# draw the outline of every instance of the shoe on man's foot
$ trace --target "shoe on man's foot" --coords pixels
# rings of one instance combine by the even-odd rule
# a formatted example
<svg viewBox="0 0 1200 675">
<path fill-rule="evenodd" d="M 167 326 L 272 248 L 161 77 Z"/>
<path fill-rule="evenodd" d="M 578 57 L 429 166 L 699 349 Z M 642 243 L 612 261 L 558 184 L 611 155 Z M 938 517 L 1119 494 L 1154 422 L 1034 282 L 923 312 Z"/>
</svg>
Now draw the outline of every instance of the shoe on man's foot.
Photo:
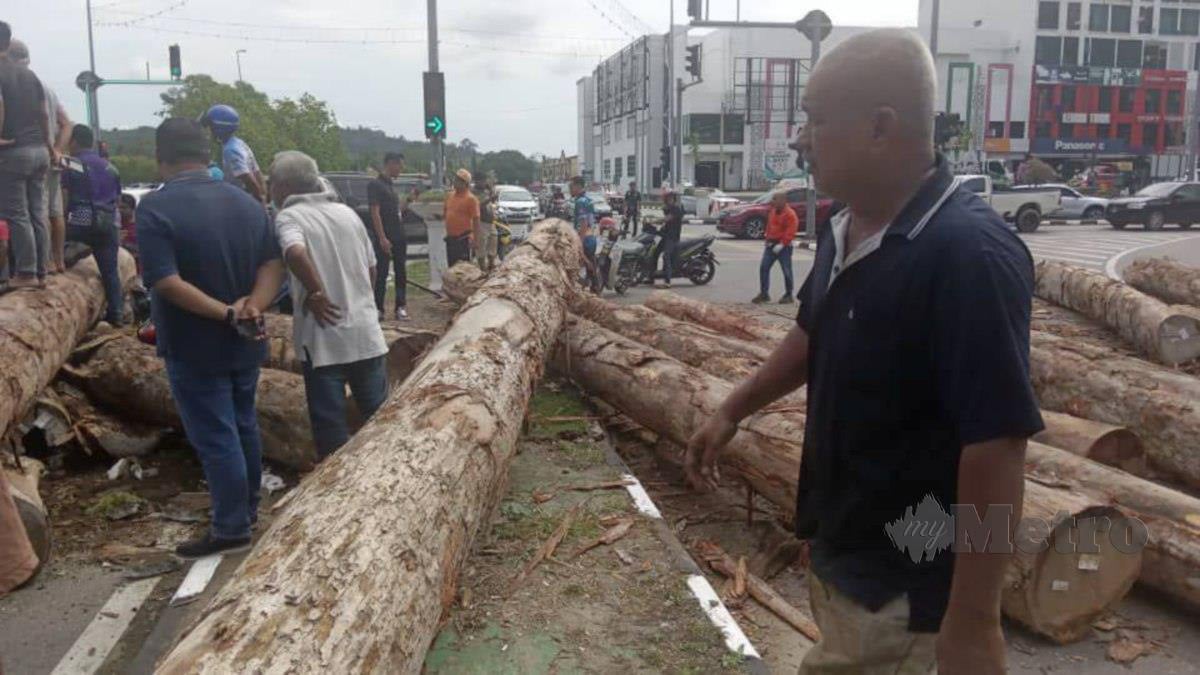
<svg viewBox="0 0 1200 675">
<path fill-rule="evenodd" d="M 788 305 L 794 303 L 794 299 L 790 293 L 786 293 L 779 299 L 778 304 L 784 305 Z"/>
<path fill-rule="evenodd" d="M 196 559 L 219 553 L 234 553 L 249 550 L 251 546 L 251 537 L 232 539 L 216 539 L 209 532 L 199 538 L 185 542 L 176 547 L 175 552 L 177 556 L 186 559 Z"/>
<path fill-rule="evenodd" d="M 765 294 L 761 293 L 754 298 L 750 301 L 754 304 L 761 304 L 769 302 L 770 300 L 769 296 Z"/>
<path fill-rule="evenodd" d="M 406 320 L 410 317 L 405 307 L 400 307 L 395 309 L 395 320 Z"/>
</svg>

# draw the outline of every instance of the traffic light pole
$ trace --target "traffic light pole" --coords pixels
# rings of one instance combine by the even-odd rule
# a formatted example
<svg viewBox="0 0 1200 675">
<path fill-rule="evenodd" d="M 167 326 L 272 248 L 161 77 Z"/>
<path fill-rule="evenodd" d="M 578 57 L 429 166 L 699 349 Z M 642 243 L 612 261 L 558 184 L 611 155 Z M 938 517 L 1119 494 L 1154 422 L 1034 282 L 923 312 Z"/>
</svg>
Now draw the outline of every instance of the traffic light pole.
<svg viewBox="0 0 1200 675">
<path fill-rule="evenodd" d="M 438 52 L 437 5 L 437 0 L 427 0 L 428 59 L 430 73 L 439 73 Z M 440 189 L 444 187 L 444 175 L 445 169 L 444 165 L 443 142 L 440 134 L 435 133 L 430 140 L 433 169 L 432 183 L 435 189 Z"/>
<path fill-rule="evenodd" d="M 99 124 L 98 99 L 95 86 L 91 86 L 85 89 L 85 95 L 88 117 L 88 125 L 92 128 L 96 142 L 101 139 L 101 130 Z M 89 72 L 95 73 L 96 67 L 93 35 L 92 4 L 91 0 L 86 1 L 86 13 L 88 25 Z"/>
</svg>

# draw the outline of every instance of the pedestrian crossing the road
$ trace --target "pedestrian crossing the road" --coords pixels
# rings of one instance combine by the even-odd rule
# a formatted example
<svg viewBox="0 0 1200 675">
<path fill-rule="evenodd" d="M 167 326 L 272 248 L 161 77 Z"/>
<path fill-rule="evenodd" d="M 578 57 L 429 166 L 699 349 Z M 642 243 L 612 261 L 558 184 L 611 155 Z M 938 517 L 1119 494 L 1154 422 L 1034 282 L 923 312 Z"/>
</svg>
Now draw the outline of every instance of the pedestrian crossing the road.
<svg viewBox="0 0 1200 675">
<path fill-rule="evenodd" d="M 1034 233 L 1021 235 L 1034 258 L 1054 260 L 1102 271 L 1107 261 L 1120 253 L 1145 246 L 1169 242 L 1200 235 L 1200 233 L 1177 230 L 1169 230 L 1157 232 L 1135 231 L 1117 231 L 1106 225 L 1066 225 L 1068 226 L 1045 227 Z"/>
</svg>

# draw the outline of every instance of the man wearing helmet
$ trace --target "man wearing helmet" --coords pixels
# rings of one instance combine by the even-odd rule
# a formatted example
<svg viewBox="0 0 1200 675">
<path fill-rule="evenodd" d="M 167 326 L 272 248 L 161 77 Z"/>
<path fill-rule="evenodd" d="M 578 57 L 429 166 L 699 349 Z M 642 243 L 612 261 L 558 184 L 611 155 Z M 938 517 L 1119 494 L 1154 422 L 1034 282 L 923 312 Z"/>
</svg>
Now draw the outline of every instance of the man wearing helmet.
<svg viewBox="0 0 1200 675">
<path fill-rule="evenodd" d="M 253 152 L 247 143 L 236 135 L 240 122 L 240 116 L 233 107 L 223 104 L 212 105 L 200 119 L 200 123 L 211 131 L 214 137 L 222 145 L 222 167 L 225 180 L 240 186 L 262 203 L 266 204 L 267 194 L 262 174 Z"/>
</svg>

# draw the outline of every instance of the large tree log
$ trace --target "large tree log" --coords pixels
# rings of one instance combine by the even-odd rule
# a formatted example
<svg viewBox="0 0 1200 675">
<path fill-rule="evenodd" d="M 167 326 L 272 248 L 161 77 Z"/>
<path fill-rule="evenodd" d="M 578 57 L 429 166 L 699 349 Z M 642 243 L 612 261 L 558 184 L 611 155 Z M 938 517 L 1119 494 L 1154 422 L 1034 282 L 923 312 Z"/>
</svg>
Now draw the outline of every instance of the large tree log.
<svg viewBox="0 0 1200 675">
<path fill-rule="evenodd" d="M 1031 343 L 1031 378 L 1042 405 L 1049 409 L 1128 428 L 1141 438 L 1149 464 L 1193 486 L 1200 486 L 1200 453 L 1196 449 L 1200 435 L 1200 379 L 1118 353 L 1113 350 L 1034 331 Z"/>
<path fill-rule="evenodd" d="M 1041 413 L 1046 429 L 1032 437 L 1034 441 L 1068 451 L 1073 454 L 1115 467 L 1137 475 L 1145 475 L 1147 468 L 1146 454 L 1140 438 L 1127 428 L 1081 418 L 1066 414 L 1042 409 Z"/>
<path fill-rule="evenodd" d="M 446 334 L 372 420 L 347 445 L 302 482 L 268 532 L 161 665 L 160 673 L 304 672 L 321 673 L 418 673 L 443 613 L 455 599 L 457 575 L 475 537 L 503 493 L 528 400 L 565 315 L 567 298 L 580 260 L 580 245 L 573 231 L 559 220 L 537 227 L 528 242 L 517 248 L 457 315 Z"/>
<path fill-rule="evenodd" d="M 1098 272 L 1053 261 L 1041 260 L 1036 265 L 1036 294 L 1046 300 L 1075 310 L 1106 325 L 1135 346 L 1139 352 L 1160 363 L 1174 365 L 1200 357 L 1200 312 L 1181 306 L 1171 306 L 1132 287 Z"/>
<path fill-rule="evenodd" d="M 420 356 L 436 342 L 440 335 L 431 331 L 385 324 L 382 329 L 389 351 L 387 359 L 389 382 L 396 384 L 403 381 L 414 368 Z M 262 367 L 302 374 L 303 370 L 302 362 L 296 354 L 293 345 L 293 326 L 292 317 L 281 314 L 266 314 L 267 355 Z"/>
<path fill-rule="evenodd" d="M 30 408 L 67 359 L 76 343 L 81 340 L 104 312 L 105 302 L 100 276 L 93 257 L 81 261 L 65 273 L 49 277 L 45 289 L 15 291 L 0 297 L 0 362 L 4 370 L 0 383 L 0 438 L 6 436 L 10 429 Z M 127 284 L 137 274 L 133 258 L 122 249 L 119 258 L 119 269 L 123 283 Z"/>
<path fill-rule="evenodd" d="M 442 272 L 442 291 L 450 299 L 460 304 L 476 292 L 486 279 L 486 274 L 477 266 L 469 262 L 461 262 Z"/>
<path fill-rule="evenodd" d="M 68 369 L 93 400 L 132 419 L 150 425 L 183 428 L 172 398 L 165 366 L 153 347 L 126 335 L 101 345 L 83 367 Z M 303 377 L 292 373 L 264 368 L 260 375 L 256 402 L 264 456 L 268 459 L 295 470 L 309 470 L 315 462 L 316 454 L 307 408 Z"/>
<path fill-rule="evenodd" d="M 8 481 L 10 492 L 25 530 L 26 535 L 38 560 L 38 565 L 31 576 L 35 576 L 49 561 L 52 553 L 52 533 L 49 515 L 40 494 L 41 477 L 45 474 L 45 466 L 38 460 L 22 456 L 19 466 L 13 461 L 5 460 L 0 466 L 4 474 L 0 479 Z"/>
<path fill-rule="evenodd" d="M 1027 479 L 1051 486 L 1062 486 L 1078 493 L 1087 493 L 1096 501 L 1115 505 L 1140 519 L 1147 528 L 1149 536 L 1139 580 L 1145 585 L 1163 593 L 1196 611 L 1200 611 L 1200 500 L 1152 482 L 1045 445 L 1031 443 L 1027 451 Z"/>
<path fill-rule="evenodd" d="M 570 318 L 555 353 L 555 365 L 593 395 L 599 397 L 635 421 L 678 444 L 685 445 L 693 431 L 703 425 L 732 390 L 732 384 L 688 366 L 583 319 Z M 1094 618 L 1122 599 L 1137 572 L 1136 559 L 1132 571 L 1121 561 L 1109 560 L 1116 552 L 1107 548 L 1098 553 L 1100 569 L 1113 569 L 1101 578 L 1092 578 L 1091 570 L 1078 567 L 1075 553 L 1050 549 L 1042 555 L 1024 557 L 1021 570 L 1012 577 L 1008 595 L 1022 603 L 1015 615 L 1032 628 L 1057 641 L 1078 635 L 1072 630 L 1088 617 Z M 721 457 L 723 466 L 788 513 L 795 506 L 805 416 L 791 409 L 762 412 L 745 420 Z M 1039 587 L 1027 587 L 1028 583 L 1049 585 L 1051 578 L 1089 589 L 1087 594 L 1045 597 Z M 1043 502 L 1076 513 L 1078 500 L 1049 495 Z M 1042 495 L 1041 485 L 1026 488 Z M 1040 502 L 1033 512 L 1041 516 Z"/>
<path fill-rule="evenodd" d="M 655 311 L 680 320 L 695 323 L 709 328 L 721 334 L 758 344 L 764 344 L 772 347 L 784 339 L 791 327 L 768 322 L 743 311 L 728 308 L 689 298 L 667 291 L 656 291 L 646 298 L 644 304 Z"/>
<path fill-rule="evenodd" d="M 1200 308 L 1200 268 L 1187 266 L 1169 258 L 1149 258 L 1135 261 L 1123 274 L 1126 283 L 1143 292 L 1158 298 L 1167 303 L 1189 305 Z"/>
</svg>

